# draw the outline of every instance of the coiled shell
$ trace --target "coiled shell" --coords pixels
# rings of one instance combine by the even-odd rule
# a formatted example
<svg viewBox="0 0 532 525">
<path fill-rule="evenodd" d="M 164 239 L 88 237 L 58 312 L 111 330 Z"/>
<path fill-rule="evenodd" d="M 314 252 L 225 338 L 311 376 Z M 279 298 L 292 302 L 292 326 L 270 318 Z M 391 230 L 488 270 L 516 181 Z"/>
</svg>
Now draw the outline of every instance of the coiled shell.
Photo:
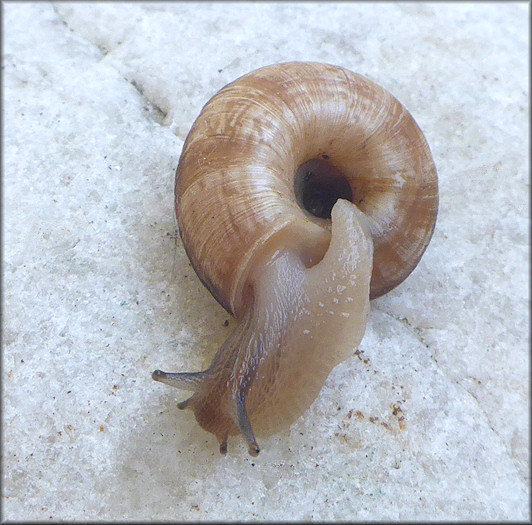
<svg viewBox="0 0 532 525">
<path fill-rule="evenodd" d="M 438 193 L 436 169 L 426 140 L 410 113 L 389 92 L 362 76 L 340 67 L 317 63 L 291 62 L 264 67 L 243 76 L 223 88 L 206 103 L 185 142 L 176 175 L 175 197 L 179 230 L 187 253 L 198 275 L 214 296 L 227 310 L 239 316 L 246 301 L 246 281 L 252 266 L 270 258 L 271 247 L 280 243 L 292 246 L 311 267 L 324 255 L 330 238 L 330 220 L 315 216 L 301 206 L 294 179 L 299 167 L 312 160 L 339 173 L 349 184 L 353 202 L 370 220 L 374 249 L 371 297 L 378 297 L 401 283 L 417 265 L 432 235 L 438 207 Z"/>
</svg>

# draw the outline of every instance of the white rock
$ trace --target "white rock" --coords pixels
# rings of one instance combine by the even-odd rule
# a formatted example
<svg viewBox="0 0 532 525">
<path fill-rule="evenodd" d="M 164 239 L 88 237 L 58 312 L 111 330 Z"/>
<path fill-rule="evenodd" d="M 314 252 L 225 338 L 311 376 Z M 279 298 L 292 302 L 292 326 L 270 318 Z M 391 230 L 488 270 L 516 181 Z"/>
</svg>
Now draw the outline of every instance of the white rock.
<svg viewBox="0 0 532 525">
<path fill-rule="evenodd" d="M 528 406 L 529 398 L 528 156 L 528 4 L 178 3 L 7 3 L 3 5 L 4 173 L 3 517 L 7 520 L 205 520 L 529 520 Z M 173 175 L 185 136 L 204 103 L 223 85 L 261 65 L 290 60 L 314 60 L 338 64 L 366 75 L 387 88 L 410 109 L 430 143 L 440 175 L 440 212 L 434 237 L 418 268 L 398 289 L 373 302 L 367 334 L 355 356 L 334 370 L 316 402 L 289 430 L 262 441 L 260 457 L 251 460 L 239 439 L 230 440 L 227 458 L 219 455 L 214 437 L 201 430 L 191 415 L 175 409 L 174 394 L 150 380 L 152 369 L 193 370 L 202 369 L 235 324 L 198 281 L 176 233 L 173 206 Z"/>
</svg>

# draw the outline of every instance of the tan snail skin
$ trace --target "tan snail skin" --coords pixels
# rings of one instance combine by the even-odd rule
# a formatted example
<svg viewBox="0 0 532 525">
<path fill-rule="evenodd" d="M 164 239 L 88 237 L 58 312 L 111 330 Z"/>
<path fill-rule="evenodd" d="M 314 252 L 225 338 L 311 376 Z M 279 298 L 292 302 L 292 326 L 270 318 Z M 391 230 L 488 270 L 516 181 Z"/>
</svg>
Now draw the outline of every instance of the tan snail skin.
<svg viewBox="0 0 532 525">
<path fill-rule="evenodd" d="M 408 111 L 387 91 L 362 76 L 337 66 L 317 63 L 294 62 L 262 67 L 227 85 L 206 103 L 187 137 L 176 173 L 175 196 L 179 231 L 187 253 L 200 279 L 216 298 L 240 323 L 221 347 L 207 370 L 189 373 L 153 372 L 153 379 L 194 393 L 178 407 L 192 409 L 199 424 L 218 438 L 221 453 L 226 453 L 228 437 L 242 433 L 251 456 L 260 453 L 255 435 L 265 436 L 293 423 L 313 402 L 333 367 L 351 356 L 363 338 L 371 299 L 384 294 L 402 282 L 416 266 L 430 241 L 439 205 L 436 168 L 424 136 Z"/>
</svg>

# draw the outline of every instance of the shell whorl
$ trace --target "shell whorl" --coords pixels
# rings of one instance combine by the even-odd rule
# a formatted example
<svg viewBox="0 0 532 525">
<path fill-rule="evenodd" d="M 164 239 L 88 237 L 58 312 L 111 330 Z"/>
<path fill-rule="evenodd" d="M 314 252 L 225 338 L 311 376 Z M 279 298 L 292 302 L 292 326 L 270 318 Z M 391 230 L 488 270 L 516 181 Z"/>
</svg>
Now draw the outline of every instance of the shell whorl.
<svg viewBox="0 0 532 525">
<path fill-rule="evenodd" d="M 294 175 L 299 166 L 312 159 L 321 159 L 338 170 L 347 179 L 352 191 L 354 204 L 370 218 L 374 245 L 374 261 L 371 282 L 371 298 L 382 295 L 402 282 L 418 263 L 431 237 L 437 213 L 438 199 L 436 170 L 425 138 L 410 114 L 389 92 L 362 76 L 340 67 L 316 63 L 292 62 L 263 67 L 241 77 L 223 88 L 207 102 L 186 139 L 176 174 L 176 209 L 180 233 L 187 252 L 198 275 L 219 302 L 237 316 L 242 307 L 245 282 L 253 263 L 267 259 L 270 239 L 281 236 L 298 245 L 296 249 L 302 253 L 310 253 L 309 260 L 322 256 L 330 238 L 330 221 L 312 215 L 298 204 L 294 188 Z"/>
</svg>

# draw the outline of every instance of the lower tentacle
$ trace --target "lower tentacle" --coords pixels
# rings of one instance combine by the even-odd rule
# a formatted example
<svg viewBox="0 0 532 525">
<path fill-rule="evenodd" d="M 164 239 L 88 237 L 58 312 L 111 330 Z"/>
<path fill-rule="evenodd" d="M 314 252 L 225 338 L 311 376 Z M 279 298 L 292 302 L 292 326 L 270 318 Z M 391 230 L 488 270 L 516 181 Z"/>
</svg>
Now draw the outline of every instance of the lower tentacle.
<svg viewBox="0 0 532 525">
<path fill-rule="evenodd" d="M 227 451 L 227 445 L 228 435 L 227 433 L 220 439 L 219 444 L 219 446 L 220 454 L 225 455 L 226 455 Z"/>
</svg>

